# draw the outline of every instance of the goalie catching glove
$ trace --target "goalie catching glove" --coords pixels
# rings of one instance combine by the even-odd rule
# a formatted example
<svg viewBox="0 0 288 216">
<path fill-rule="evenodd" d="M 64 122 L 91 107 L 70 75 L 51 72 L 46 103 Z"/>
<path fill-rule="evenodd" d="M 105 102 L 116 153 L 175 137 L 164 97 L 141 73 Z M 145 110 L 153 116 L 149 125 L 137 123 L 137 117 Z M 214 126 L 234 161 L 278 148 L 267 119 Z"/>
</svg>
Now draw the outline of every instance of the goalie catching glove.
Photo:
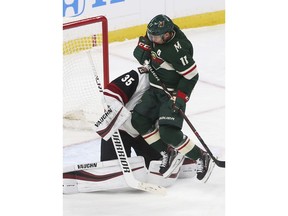
<svg viewBox="0 0 288 216">
<path fill-rule="evenodd" d="M 96 133 L 102 137 L 106 141 L 113 135 L 116 130 L 118 130 L 131 115 L 131 112 L 124 107 L 119 101 L 115 100 L 114 102 L 109 105 L 108 106 L 108 110 L 106 110 L 100 118 L 96 121 L 95 125 L 96 129 Z"/>
</svg>

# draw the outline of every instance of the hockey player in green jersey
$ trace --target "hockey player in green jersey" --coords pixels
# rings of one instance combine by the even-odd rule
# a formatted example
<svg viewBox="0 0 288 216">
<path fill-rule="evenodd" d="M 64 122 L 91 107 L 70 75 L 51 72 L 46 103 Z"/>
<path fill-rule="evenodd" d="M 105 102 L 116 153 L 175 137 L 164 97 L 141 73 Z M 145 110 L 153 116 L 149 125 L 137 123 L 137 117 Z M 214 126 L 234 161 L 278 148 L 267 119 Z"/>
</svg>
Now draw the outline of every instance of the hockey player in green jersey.
<svg viewBox="0 0 288 216">
<path fill-rule="evenodd" d="M 199 77 L 196 64 L 193 58 L 193 47 L 191 43 L 177 25 L 167 16 L 162 14 L 156 16 L 149 22 L 145 36 L 141 36 L 133 54 L 140 64 L 147 68 L 152 67 L 161 82 L 155 78 L 152 73 L 149 73 L 150 88 L 143 95 L 140 103 L 135 106 L 132 116 L 132 125 L 143 137 L 149 144 L 161 153 L 163 157 L 159 172 L 165 177 L 168 177 L 175 168 L 183 162 L 185 156 L 198 162 L 197 178 L 205 182 L 209 177 L 214 165 L 210 156 L 196 145 L 182 132 L 183 118 L 178 111 L 178 107 L 185 113 L 186 103 L 189 99 L 191 93 L 197 82 Z M 173 97 L 169 99 L 159 83 L 163 82 Z M 159 127 L 154 126 L 158 121 Z"/>
</svg>

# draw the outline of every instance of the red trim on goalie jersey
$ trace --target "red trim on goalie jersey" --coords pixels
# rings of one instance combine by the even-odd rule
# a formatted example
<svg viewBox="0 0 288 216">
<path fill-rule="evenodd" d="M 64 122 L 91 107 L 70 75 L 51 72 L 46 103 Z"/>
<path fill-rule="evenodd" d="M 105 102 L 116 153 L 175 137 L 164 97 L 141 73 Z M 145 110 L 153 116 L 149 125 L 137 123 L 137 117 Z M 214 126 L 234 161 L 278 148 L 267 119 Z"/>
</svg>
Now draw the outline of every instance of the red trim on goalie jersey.
<svg viewBox="0 0 288 216">
<path fill-rule="evenodd" d="M 115 99 L 121 103 L 122 104 L 124 104 L 121 97 L 120 96 L 120 95 L 114 93 L 109 90 L 105 89 L 104 91 L 104 95 Z"/>
<path fill-rule="evenodd" d="M 113 83 L 110 83 L 107 87 L 106 89 L 108 89 L 116 94 L 117 94 L 121 97 L 124 104 L 125 105 L 129 100 L 128 96 L 127 96 L 123 90 Z M 106 92 L 106 95 L 111 96 L 117 99 L 118 100 L 119 100 L 118 98 L 112 95 L 108 95 Z M 105 92 L 104 93 L 105 95 Z"/>
</svg>

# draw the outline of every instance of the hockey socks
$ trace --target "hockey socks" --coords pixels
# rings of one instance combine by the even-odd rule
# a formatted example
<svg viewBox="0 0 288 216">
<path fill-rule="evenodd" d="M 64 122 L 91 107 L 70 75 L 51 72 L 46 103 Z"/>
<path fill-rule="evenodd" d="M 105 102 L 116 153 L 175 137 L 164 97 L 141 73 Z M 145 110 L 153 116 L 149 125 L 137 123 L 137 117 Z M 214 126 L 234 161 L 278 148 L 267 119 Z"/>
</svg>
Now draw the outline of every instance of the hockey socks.
<svg viewBox="0 0 288 216">
<path fill-rule="evenodd" d="M 186 156 L 190 158 L 191 159 L 196 160 L 202 156 L 202 152 L 203 152 L 199 147 L 195 145 L 187 154 L 186 152 Z"/>
<path fill-rule="evenodd" d="M 166 151 L 167 149 L 167 144 L 164 143 L 160 138 L 159 130 L 156 127 L 154 130 L 150 131 L 146 134 L 142 136 L 146 142 L 150 145 L 156 150 L 159 152 Z"/>
<path fill-rule="evenodd" d="M 202 157 L 202 153 L 203 151 L 196 145 L 186 136 L 185 136 L 181 143 L 175 148 L 182 154 L 185 155 L 189 158 L 195 160 Z"/>
</svg>

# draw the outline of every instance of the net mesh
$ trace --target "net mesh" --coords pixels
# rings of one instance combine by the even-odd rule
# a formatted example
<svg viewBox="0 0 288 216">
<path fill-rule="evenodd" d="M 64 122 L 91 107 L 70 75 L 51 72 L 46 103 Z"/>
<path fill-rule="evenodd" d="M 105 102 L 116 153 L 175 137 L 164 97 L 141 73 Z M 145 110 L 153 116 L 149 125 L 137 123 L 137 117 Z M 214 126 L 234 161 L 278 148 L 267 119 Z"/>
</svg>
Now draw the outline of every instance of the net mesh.
<svg viewBox="0 0 288 216">
<path fill-rule="evenodd" d="M 103 65 L 103 51 L 102 28 L 102 24 L 98 22 L 95 23 L 81 25 L 74 28 L 63 30 L 63 124 L 64 128 L 67 128 L 79 130 L 93 130 L 95 122 L 103 112 L 103 107 L 97 85 L 95 79 L 95 72 L 92 67 L 95 67 L 103 87 L 104 80 Z M 93 58 L 93 63 L 89 59 L 89 54 Z"/>
</svg>

